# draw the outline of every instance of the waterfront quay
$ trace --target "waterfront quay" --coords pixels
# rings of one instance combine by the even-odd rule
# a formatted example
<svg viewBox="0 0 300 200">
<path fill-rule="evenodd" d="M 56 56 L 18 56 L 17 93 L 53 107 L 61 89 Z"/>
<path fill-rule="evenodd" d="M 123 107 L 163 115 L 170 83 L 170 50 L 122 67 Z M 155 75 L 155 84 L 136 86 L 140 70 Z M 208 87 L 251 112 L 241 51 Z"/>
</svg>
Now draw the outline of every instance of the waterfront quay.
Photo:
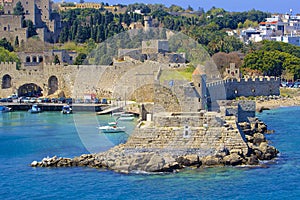
<svg viewBox="0 0 300 200">
<path fill-rule="evenodd" d="M 90 111 L 99 112 L 104 110 L 110 105 L 106 104 L 102 104 L 86 103 L 75 103 L 77 104 L 72 104 L 70 105 L 74 111 Z M 26 111 L 30 109 L 34 103 L 25 103 L 7 102 L 2 102 L 0 105 L 6 106 L 12 108 L 13 111 Z M 56 103 L 35 103 L 36 104 L 40 107 L 42 111 L 61 111 L 63 106 L 66 104 Z"/>
</svg>

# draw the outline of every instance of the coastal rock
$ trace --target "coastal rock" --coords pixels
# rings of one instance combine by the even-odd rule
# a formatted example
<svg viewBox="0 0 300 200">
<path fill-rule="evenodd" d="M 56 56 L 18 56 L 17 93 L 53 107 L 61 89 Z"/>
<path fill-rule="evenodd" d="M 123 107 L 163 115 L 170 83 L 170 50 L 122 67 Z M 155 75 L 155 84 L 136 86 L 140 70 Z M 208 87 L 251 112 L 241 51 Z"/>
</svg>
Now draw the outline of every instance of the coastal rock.
<svg viewBox="0 0 300 200">
<path fill-rule="evenodd" d="M 252 165 L 258 165 L 259 164 L 259 160 L 258 160 L 257 156 L 252 154 L 253 155 L 249 155 L 251 156 L 246 158 L 247 159 L 247 163 L 245 164 Z"/>
<path fill-rule="evenodd" d="M 241 156 L 236 153 L 234 153 L 229 155 L 228 155 L 223 158 L 223 161 L 225 165 L 229 165 L 234 166 L 242 164 L 243 160 Z"/>
<path fill-rule="evenodd" d="M 260 133 L 255 133 L 253 136 L 253 144 L 256 145 L 260 145 L 261 143 L 266 141 L 264 134 Z"/>
<path fill-rule="evenodd" d="M 176 159 L 176 161 L 180 164 L 184 166 L 191 166 L 195 165 L 199 166 L 201 165 L 200 160 L 198 155 L 193 154 L 191 155 L 181 156 Z"/>
<path fill-rule="evenodd" d="M 38 166 L 38 162 L 37 161 L 33 161 L 31 164 L 32 167 L 37 167 Z"/>
<path fill-rule="evenodd" d="M 213 156 L 209 156 L 202 158 L 201 161 L 203 165 L 208 166 L 216 166 L 221 164 L 221 159 L 217 157 Z"/>
</svg>

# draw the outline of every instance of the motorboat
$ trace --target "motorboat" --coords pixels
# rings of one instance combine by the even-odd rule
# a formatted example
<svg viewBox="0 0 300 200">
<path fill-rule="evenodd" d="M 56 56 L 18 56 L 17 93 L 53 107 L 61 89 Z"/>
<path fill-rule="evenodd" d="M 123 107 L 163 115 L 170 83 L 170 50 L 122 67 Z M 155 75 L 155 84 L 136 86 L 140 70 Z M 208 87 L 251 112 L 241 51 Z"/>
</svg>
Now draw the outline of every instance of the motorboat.
<svg viewBox="0 0 300 200">
<path fill-rule="evenodd" d="M 13 109 L 12 108 L 5 106 L 0 106 L 0 113 L 4 113 L 9 112 Z"/>
<path fill-rule="evenodd" d="M 28 110 L 28 112 L 33 113 L 40 113 L 42 111 L 40 107 L 39 108 L 37 104 L 33 104 L 31 108 L 31 109 Z"/>
<path fill-rule="evenodd" d="M 109 124 L 105 126 L 99 126 L 98 128 L 101 132 L 106 133 L 112 133 L 123 132 L 125 131 L 125 127 L 119 127 L 117 123 L 118 122 L 109 122 L 111 123 L 107 123 Z"/>
<path fill-rule="evenodd" d="M 120 115 L 117 119 L 117 121 L 133 121 L 134 119 L 134 115 L 129 113 L 122 113 L 124 114 L 120 114 Z"/>
<path fill-rule="evenodd" d="M 114 112 L 116 113 L 112 113 L 113 118 L 114 117 L 118 117 L 122 115 L 123 114 L 125 114 L 125 112 Z"/>
<path fill-rule="evenodd" d="M 63 114 L 72 114 L 72 108 L 68 105 L 64 105 L 61 112 Z"/>
</svg>

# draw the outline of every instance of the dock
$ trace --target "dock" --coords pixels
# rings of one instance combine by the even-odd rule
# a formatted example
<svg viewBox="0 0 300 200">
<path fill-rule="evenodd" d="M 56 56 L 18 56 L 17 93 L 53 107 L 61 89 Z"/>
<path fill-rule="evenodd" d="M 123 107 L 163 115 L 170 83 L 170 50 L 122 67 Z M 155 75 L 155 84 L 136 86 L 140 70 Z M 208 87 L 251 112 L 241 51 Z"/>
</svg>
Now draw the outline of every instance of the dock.
<svg viewBox="0 0 300 200">
<path fill-rule="evenodd" d="M 75 111 L 88 111 L 99 112 L 103 110 L 106 110 L 104 109 L 110 105 L 104 104 L 72 104 L 70 105 L 74 112 Z M 10 102 L 6 102 L 4 103 L 0 103 L 0 105 L 6 106 L 12 108 L 13 111 L 27 111 L 31 108 L 34 103 L 21 103 Z M 55 103 L 35 103 L 36 104 L 40 107 L 42 111 L 61 111 L 63 106 L 67 104 Z"/>
<path fill-rule="evenodd" d="M 96 113 L 97 115 L 101 115 L 110 114 L 114 112 L 119 112 L 123 111 L 123 107 L 115 106 L 114 107 L 110 107 L 102 110 Z"/>
</svg>

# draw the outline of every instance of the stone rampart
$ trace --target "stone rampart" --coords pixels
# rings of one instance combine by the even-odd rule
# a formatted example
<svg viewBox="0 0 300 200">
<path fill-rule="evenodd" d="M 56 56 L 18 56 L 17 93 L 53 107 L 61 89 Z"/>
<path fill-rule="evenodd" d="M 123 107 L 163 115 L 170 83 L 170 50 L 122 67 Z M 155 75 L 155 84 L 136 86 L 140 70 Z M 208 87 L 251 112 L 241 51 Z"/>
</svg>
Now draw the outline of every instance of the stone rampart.
<svg viewBox="0 0 300 200">
<path fill-rule="evenodd" d="M 257 96 L 258 96 L 280 95 L 280 89 L 279 91 L 280 82 L 280 78 L 276 77 L 257 77 L 253 78 L 233 79 L 228 79 L 226 80 L 209 83 L 207 85 L 208 93 L 212 96 L 219 94 L 219 91 L 224 91 L 225 89 L 226 95 L 226 99 L 233 99 L 237 97 L 246 96 L 244 97 Z"/>
<path fill-rule="evenodd" d="M 233 151 L 245 155 L 248 153 L 248 147 L 243 138 L 242 134 L 237 127 L 236 121 L 233 116 L 226 119 L 222 119 L 222 125 L 208 120 L 208 124 L 202 124 L 206 115 L 210 115 L 211 120 L 218 118 L 216 113 L 185 113 L 181 113 L 182 117 L 188 124 L 182 123 L 182 120 L 175 116 L 161 116 L 159 117 L 155 116 L 153 124 L 145 127 L 137 128 L 125 145 L 126 150 L 130 152 L 153 152 L 151 151 L 167 152 L 176 155 L 196 154 L 201 157 L 210 155 L 214 155 L 219 151 L 225 148 L 229 151 Z"/>
</svg>

